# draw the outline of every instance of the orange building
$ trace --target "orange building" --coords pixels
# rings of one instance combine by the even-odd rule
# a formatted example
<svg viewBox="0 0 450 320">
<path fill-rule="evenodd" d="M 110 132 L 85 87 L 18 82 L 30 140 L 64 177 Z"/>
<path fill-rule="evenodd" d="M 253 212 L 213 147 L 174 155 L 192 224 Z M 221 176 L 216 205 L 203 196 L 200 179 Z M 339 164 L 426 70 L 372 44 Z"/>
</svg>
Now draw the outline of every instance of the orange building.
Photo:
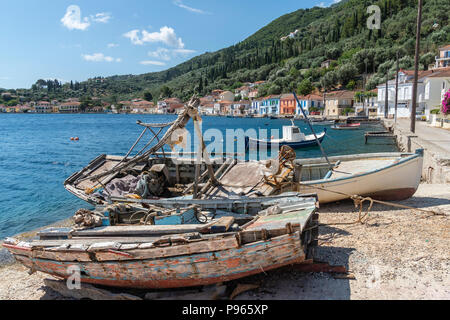
<svg viewBox="0 0 450 320">
<path fill-rule="evenodd" d="M 280 100 L 280 114 L 291 115 L 295 114 L 296 110 L 297 103 L 296 102 L 293 94 L 282 94 Z"/>
</svg>

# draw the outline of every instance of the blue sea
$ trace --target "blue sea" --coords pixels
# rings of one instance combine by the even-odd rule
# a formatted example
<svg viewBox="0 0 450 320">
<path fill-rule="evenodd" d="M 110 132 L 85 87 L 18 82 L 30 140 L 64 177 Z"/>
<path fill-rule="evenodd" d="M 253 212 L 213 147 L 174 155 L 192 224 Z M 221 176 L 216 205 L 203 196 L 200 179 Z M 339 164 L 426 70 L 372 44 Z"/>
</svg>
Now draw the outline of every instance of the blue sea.
<svg viewBox="0 0 450 320">
<path fill-rule="evenodd" d="M 90 205 L 72 195 L 63 188 L 63 181 L 73 173 L 81 169 L 100 154 L 124 155 L 140 134 L 143 129 L 136 124 L 137 120 L 160 123 L 173 121 L 176 117 L 172 115 L 126 115 L 104 114 L 0 114 L 0 239 L 23 232 L 33 230 L 70 217 L 81 207 L 89 208 Z M 382 130 L 381 125 L 372 125 L 356 130 L 332 130 L 328 126 L 328 132 L 323 143 L 324 148 L 328 155 L 397 151 L 396 146 L 380 139 L 377 143 L 364 144 L 364 131 Z M 280 129 L 284 125 L 290 125 L 290 120 L 280 119 L 203 117 L 203 131 L 213 127 L 224 133 L 227 128 L 257 129 Z M 320 148 L 297 150 L 297 156 L 307 158 L 320 156 Z M 302 121 L 294 121 L 306 135 L 310 132 L 306 123 Z M 187 129 L 193 133 L 192 121 L 188 124 Z M 324 127 L 314 126 L 316 132 L 321 132 Z M 70 137 L 79 137 L 79 141 L 71 141 Z"/>
</svg>

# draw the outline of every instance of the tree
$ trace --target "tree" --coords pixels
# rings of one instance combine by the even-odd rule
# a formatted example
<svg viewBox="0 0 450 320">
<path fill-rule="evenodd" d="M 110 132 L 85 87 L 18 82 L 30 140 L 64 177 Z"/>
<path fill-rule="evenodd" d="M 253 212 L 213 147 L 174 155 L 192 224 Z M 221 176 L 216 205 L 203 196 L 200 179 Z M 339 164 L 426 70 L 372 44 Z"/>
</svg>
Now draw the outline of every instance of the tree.
<svg viewBox="0 0 450 320">
<path fill-rule="evenodd" d="M 305 96 L 311 93 L 314 89 L 314 88 L 309 79 L 304 79 L 299 85 L 297 90 L 299 94 Z"/>
<path fill-rule="evenodd" d="M 337 70 L 337 75 L 339 82 L 343 85 L 347 84 L 347 83 L 355 78 L 358 73 L 358 71 L 356 67 L 351 63 L 347 63 L 343 65 Z"/>
<path fill-rule="evenodd" d="M 153 96 L 151 92 L 152 91 L 147 90 L 143 93 L 145 94 L 143 95 L 145 100 L 147 101 L 151 101 L 153 100 Z"/>
<path fill-rule="evenodd" d="M 172 90 L 170 87 L 163 85 L 165 86 L 161 87 L 160 94 L 160 98 L 169 98 L 172 94 L 173 91 Z"/>
</svg>

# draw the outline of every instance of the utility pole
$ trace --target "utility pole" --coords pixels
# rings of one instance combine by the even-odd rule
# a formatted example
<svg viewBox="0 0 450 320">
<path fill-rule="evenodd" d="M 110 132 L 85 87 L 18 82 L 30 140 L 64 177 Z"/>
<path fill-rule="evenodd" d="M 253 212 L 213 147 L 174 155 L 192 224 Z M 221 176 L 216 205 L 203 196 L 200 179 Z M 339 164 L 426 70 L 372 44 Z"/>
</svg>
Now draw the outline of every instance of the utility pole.
<svg viewBox="0 0 450 320">
<path fill-rule="evenodd" d="M 410 131 L 415 134 L 415 119 L 416 115 L 417 95 L 418 72 L 419 59 L 420 43 L 421 22 L 422 10 L 422 0 L 418 0 L 418 5 L 417 26 L 416 35 L 415 58 L 414 80 L 413 84 L 412 97 L 411 118 Z"/>
<path fill-rule="evenodd" d="M 388 118 L 388 111 L 389 105 L 388 94 L 389 96 L 388 82 L 389 76 L 388 78 L 389 71 L 387 71 L 386 74 L 385 95 L 385 100 L 384 113 L 384 117 L 385 119 Z"/>
<path fill-rule="evenodd" d="M 396 69 L 396 80 L 395 97 L 395 113 L 394 117 L 395 121 L 395 125 L 397 122 L 397 116 L 398 98 L 398 90 L 399 72 L 399 51 L 397 51 Z"/>
</svg>

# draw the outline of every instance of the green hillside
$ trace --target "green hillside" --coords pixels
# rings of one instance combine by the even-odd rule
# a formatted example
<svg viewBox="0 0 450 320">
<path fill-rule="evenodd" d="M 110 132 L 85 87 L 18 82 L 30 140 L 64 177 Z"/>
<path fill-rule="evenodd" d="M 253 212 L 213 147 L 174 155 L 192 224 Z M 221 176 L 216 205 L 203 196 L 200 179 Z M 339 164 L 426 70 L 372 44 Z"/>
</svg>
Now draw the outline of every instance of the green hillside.
<svg viewBox="0 0 450 320">
<path fill-rule="evenodd" d="M 367 89 L 372 88 L 382 81 L 388 72 L 393 77 L 393 68 L 396 52 L 400 51 L 402 68 L 411 68 L 414 60 L 415 29 L 417 10 L 417 0 L 346 0 L 327 8 L 301 9 L 280 17 L 238 44 L 215 52 L 202 54 L 165 71 L 138 75 L 126 75 L 91 79 L 81 83 L 48 86 L 42 83 L 34 85 L 32 89 L 17 92 L 29 99 L 80 97 L 87 96 L 103 97 L 107 100 L 114 101 L 121 99 L 143 96 L 145 92 L 151 92 L 154 99 L 164 96 L 172 95 L 186 100 L 194 93 L 205 94 L 213 89 L 232 89 L 247 81 L 268 80 L 260 91 L 261 95 L 287 92 L 310 83 L 321 90 L 344 86 L 350 89 L 363 87 L 363 74 L 368 70 Z M 421 55 L 421 68 L 425 68 L 432 63 L 440 45 L 450 43 L 450 28 L 448 18 L 450 4 L 449 0 L 425 0 L 423 9 Z M 374 3 L 381 8 L 382 25 L 380 30 L 369 30 L 366 25 L 368 14 L 365 9 Z M 279 39 L 296 30 L 300 30 L 295 38 L 283 41 Z M 327 59 L 335 60 L 329 69 L 320 68 L 321 63 Z"/>
</svg>

